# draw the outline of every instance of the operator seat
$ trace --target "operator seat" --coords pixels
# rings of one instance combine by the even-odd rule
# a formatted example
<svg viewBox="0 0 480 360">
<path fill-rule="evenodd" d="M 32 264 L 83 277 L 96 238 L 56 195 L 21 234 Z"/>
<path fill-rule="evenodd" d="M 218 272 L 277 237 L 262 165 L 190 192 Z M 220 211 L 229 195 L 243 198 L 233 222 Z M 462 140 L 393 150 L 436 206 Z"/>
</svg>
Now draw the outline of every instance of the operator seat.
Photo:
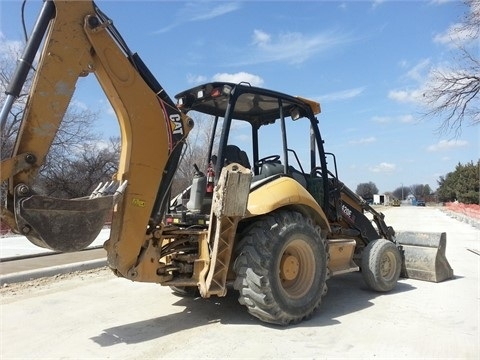
<svg viewBox="0 0 480 360">
<path fill-rule="evenodd" d="M 251 166 L 247 155 L 245 151 L 242 150 L 238 147 L 234 145 L 227 145 L 224 156 L 225 160 L 225 164 L 227 165 L 231 163 L 237 163 L 249 169 L 251 168 Z"/>
</svg>

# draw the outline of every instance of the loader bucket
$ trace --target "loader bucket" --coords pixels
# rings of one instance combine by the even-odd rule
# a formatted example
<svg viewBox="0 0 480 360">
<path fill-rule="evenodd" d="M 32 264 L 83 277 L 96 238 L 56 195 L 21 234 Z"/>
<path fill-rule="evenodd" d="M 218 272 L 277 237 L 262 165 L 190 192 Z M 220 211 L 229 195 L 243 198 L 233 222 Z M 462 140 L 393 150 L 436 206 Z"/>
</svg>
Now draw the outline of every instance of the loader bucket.
<svg viewBox="0 0 480 360">
<path fill-rule="evenodd" d="M 453 271 L 449 264 L 445 254 L 446 246 L 446 232 L 439 233 L 407 232 L 397 232 L 395 236 L 397 243 L 403 247 L 404 255 L 401 275 L 402 277 L 434 282 L 440 282 L 449 279 L 453 277 Z"/>
</svg>

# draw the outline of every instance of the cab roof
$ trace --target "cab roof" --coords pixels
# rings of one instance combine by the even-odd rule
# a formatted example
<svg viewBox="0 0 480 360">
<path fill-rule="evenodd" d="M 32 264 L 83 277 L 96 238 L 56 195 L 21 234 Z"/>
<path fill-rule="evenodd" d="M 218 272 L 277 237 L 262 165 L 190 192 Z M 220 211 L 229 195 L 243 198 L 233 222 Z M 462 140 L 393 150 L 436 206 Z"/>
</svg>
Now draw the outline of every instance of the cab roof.
<svg viewBox="0 0 480 360">
<path fill-rule="evenodd" d="M 292 118 L 307 117 L 320 113 L 320 106 L 318 102 L 266 89 L 254 87 L 246 83 L 237 84 L 226 82 L 212 82 L 197 86 L 179 93 L 175 97 L 177 100 L 177 105 L 183 112 L 196 111 L 214 116 L 224 117 L 228 106 L 230 97 L 235 97 L 237 98 L 232 117 L 234 119 L 242 120 L 259 125 L 272 122 L 280 118 L 280 109 L 282 109 L 284 116 L 292 116 Z"/>
</svg>

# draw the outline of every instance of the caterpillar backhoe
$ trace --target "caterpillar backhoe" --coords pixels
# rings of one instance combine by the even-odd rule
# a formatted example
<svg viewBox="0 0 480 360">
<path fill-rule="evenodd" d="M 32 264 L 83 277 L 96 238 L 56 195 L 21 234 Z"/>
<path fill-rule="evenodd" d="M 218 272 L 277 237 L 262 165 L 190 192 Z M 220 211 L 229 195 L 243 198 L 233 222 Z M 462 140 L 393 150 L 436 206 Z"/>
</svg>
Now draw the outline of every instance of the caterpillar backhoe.
<svg viewBox="0 0 480 360">
<path fill-rule="evenodd" d="M 116 276 L 135 281 L 159 283 L 184 296 L 197 293 L 202 297 L 225 296 L 229 287 L 238 292 L 240 301 L 252 315 L 266 322 L 284 325 L 298 322 L 311 316 L 320 304 L 331 276 L 360 270 L 366 283 L 372 290 L 384 292 L 394 288 L 400 276 L 438 282 L 452 277 L 453 273 L 445 256 L 446 234 L 395 233 L 383 216 L 338 180 L 335 156 L 325 151 L 316 116 L 320 113 L 320 105 L 315 101 L 253 86 L 247 83 L 211 82 L 182 91 L 172 101 L 138 55 L 131 52 L 109 18 L 92 1 L 72 1 L 46 0 L 6 93 L 7 97 L 0 116 L 3 129 L 38 52 L 40 56 L 12 156 L 1 161 L 1 180 L 6 189 L 6 201 L 2 206 L 2 221 L 40 247 L 66 252 L 87 248 L 102 228 L 107 214 L 113 213 L 109 239 L 104 243 L 108 264 Z M 116 113 L 121 131 L 121 151 L 118 171 L 114 179 L 98 186 L 89 196 L 73 199 L 57 199 L 36 194 L 33 186 L 74 92 L 77 79 L 94 73 Z M 212 133 L 205 164 L 192 164 L 193 179 L 190 186 L 177 194 L 172 194 L 171 187 L 196 112 L 211 120 Z M 235 143 L 238 128 L 249 133 L 248 140 Z"/>
</svg>

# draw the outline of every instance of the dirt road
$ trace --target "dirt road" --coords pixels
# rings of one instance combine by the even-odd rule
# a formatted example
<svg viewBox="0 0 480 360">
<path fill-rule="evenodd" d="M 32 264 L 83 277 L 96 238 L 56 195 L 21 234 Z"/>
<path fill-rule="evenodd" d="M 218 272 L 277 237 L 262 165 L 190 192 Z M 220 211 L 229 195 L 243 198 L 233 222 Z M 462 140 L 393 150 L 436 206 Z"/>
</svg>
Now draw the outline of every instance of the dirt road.
<svg viewBox="0 0 480 360">
<path fill-rule="evenodd" d="M 480 230 L 451 218 L 439 210 L 432 208 L 400 207 L 386 210 L 387 223 L 399 230 L 447 231 L 447 255 L 456 278 L 439 284 L 402 279 L 395 290 L 386 295 L 368 291 L 359 273 L 347 274 L 329 280 L 329 291 L 319 310 L 311 320 L 286 328 L 266 325 L 251 317 L 237 301 L 233 291 L 224 298 L 198 299 L 184 299 L 172 295 L 168 289 L 154 284 L 135 283 L 115 277 L 106 269 L 4 287 L 1 292 L 0 358 L 71 359 L 101 358 L 122 359 L 179 358 L 223 359 L 227 358 L 282 359 L 303 358 L 314 359 L 337 358 L 439 358 L 478 359 L 479 347 L 479 256 L 473 250 L 478 250 L 480 245 Z"/>
</svg>

